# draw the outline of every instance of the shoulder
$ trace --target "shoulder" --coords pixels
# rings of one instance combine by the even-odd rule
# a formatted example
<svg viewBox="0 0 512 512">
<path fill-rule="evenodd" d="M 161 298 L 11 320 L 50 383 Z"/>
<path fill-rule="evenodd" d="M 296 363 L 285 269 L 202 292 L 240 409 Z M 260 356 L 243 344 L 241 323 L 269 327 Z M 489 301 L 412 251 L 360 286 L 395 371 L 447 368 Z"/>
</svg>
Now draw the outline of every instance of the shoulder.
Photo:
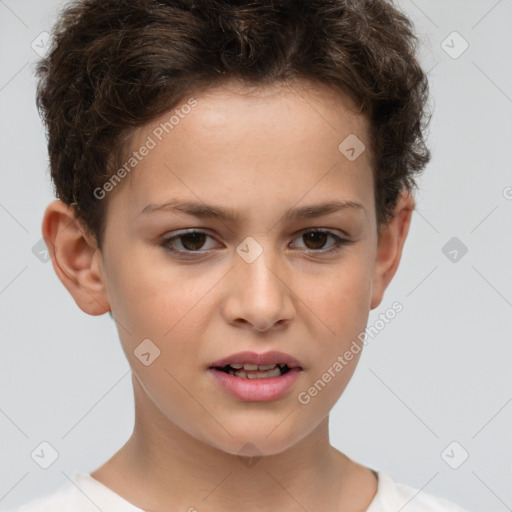
<svg viewBox="0 0 512 512">
<path fill-rule="evenodd" d="M 89 474 L 83 473 L 75 473 L 70 480 L 52 492 L 32 500 L 18 508 L 6 512 L 98 512 L 98 510 L 116 510 L 116 512 L 141 512 L 141 510 L 128 502 L 94 479 Z"/>
<path fill-rule="evenodd" d="M 377 494 L 366 512 L 383 512 L 399 510 L 407 504 L 406 510 L 412 512 L 469 512 L 447 499 L 435 496 L 423 490 L 415 488 L 403 483 L 395 482 L 388 473 L 378 471 L 378 477 L 379 481 Z"/>
<path fill-rule="evenodd" d="M 99 512 L 96 506 L 83 495 L 77 487 L 71 481 L 62 485 L 54 491 L 34 499 L 26 503 L 20 507 L 9 512 L 53 512 L 57 510 L 64 512 L 68 510 L 76 512 Z"/>
</svg>

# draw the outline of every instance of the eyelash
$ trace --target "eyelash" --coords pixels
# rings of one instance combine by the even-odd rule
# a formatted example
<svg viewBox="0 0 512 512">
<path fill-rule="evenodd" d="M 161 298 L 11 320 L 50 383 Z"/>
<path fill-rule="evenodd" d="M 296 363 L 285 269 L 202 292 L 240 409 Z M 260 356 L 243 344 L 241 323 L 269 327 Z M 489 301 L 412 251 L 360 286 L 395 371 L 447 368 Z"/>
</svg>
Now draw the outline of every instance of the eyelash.
<svg viewBox="0 0 512 512">
<path fill-rule="evenodd" d="M 352 240 L 345 239 L 340 237 L 331 231 L 327 230 L 311 229 L 299 233 L 299 236 L 302 236 L 313 233 L 323 233 L 331 236 L 335 242 L 331 249 L 323 250 L 313 250 L 311 249 L 305 251 L 314 254 L 327 254 L 336 253 L 342 250 L 346 246 L 353 244 Z M 175 240 L 191 234 L 204 234 L 213 238 L 209 233 L 198 230 L 191 230 L 171 237 L 167 237 L 161 241 L 160 245 L 168 252 L 178 255 L 184 258 L 194 258 L 196 254 L 200 254 L 208 251 L 202 251 L 178 250 L 170 247 L 170 243 Z"/>
</svg>

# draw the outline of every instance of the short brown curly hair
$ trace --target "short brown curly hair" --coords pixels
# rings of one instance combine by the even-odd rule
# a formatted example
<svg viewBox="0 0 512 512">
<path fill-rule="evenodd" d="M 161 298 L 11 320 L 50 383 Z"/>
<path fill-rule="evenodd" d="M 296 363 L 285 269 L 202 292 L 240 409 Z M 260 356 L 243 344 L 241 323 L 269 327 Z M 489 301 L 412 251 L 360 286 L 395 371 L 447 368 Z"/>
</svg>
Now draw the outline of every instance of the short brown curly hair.
<svg viewBox="0 0 512 512">
<path fill-rule="evenodd" d="M 389 0 L 137 0 L 79 0 L 71 3 L 60 13 L 52 32 L 52 39 L 48 54 L 37 63 L 37 106 L 46 125 L 51 175 L 57 197 L 74 208 L 77 217 L 94 236 L 101 250 L 105 225 L 106 203 L 93 194 L 124 160 L 131 132 L 175 107 L 188 93 L 236 79 L 252 87 L 302 80 L 322 83 L 352 98 L 370 122 L 370 146 L 374 164 L 375 201 L 378 230 L 390 220 L 401 190 L 417 187 L 414 177 L 430 161 L 430 152 L 425 143 L 424 133 L 430 118 L 425 108 L 428 97 L 428 80 L 416 58 L 417 40 L 411 20 Z"/>
</svg>

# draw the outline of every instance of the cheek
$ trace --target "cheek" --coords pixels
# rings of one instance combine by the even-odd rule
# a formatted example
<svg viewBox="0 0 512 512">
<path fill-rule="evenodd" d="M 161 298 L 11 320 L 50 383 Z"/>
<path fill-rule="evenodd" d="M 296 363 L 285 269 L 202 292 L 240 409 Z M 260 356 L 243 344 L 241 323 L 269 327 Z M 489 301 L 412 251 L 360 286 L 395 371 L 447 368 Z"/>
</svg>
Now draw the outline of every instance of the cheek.
<svg viewBox="0 0 512 512">
<path fill-rule="evenodd" d="M 312 312 L 325 323 L 324 329 L 328 327 L 330 334 L 338 340 L 340 335 L 344 336 L 361 327 L 367 321 L 371 297 L 372 285 L 372 270 L 365 256 L 354 253 L 350 258 L 333 268 L 319 279 L 307 280 L 307 290 L 302 283 L 301 296 L 307 298 L 305 302 Z"/>
<path fill-rule="evenodd" d="M 318 392 L 323 398 L 313 400 L 318 408 L 334 405 L 350 380 L 356 368 L 363 349 L 361 334 L 367 325 L 371 295 L 371 268 L 364 256 L 354 254 L 349 264 L 348 260 L 329 276 L 312 286 L 307 293 L 307 305 L 317 318 L 322 320 L 317 322 L 319 327 L 314 329 L 318 341 L 314 344 L 315 358 L 308 380 L 308 386 L 319 387 L 321 391 L 312 389 L 312 393 Z M 346 352 L 350 352 L 347 359 L 343 357 Z"/>
<path fill-rule="evenodd" d="M 160 363 L 176 375 L 183 371 L 181 361 L 195 361 L 201 334 L 206 331 L 214 309 L 211 304 L 212 296 L 211 291 L 221 276 L 213 275 L 190 266 L 184 270 L 180 267 L 162 263 L 143 264 L 141 259 L 132 255 L 130 259 L 126 258 L 113 270 L 110 281 L 113 289 L 113 313 L 120 326 L 118 330 L 126 355 L 137 365 L 133 352 L 144 339 L 150 339 L 161 352 L 154 364 Z"/>
<path fill-rule="evenodd" d="M 109 277 L 113 306 L 117 313 L 117 317 L 120 321 L 124 320 L 130 327 L 131 331 L 149 330 L 155 335 L 161 336 L 172 328 L 207 292 L 201 289 L 208 283 L 198 286 L 187 277 L 188 271 L 166 263 L 163 259 L 156 261 L 141 250 L 139 254 L 133 252 L 129 257 L 117 258 L 118 263 L 112 270 Z M 150 333 L 141 333 L 148 336 Z"/>
</svg>

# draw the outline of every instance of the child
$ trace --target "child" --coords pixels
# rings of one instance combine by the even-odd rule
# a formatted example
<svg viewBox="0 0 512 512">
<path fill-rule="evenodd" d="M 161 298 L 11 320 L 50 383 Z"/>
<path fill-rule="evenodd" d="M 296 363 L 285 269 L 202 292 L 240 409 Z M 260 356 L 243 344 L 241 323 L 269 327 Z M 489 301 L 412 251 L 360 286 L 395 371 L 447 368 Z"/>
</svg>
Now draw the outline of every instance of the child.
<svg viewBox="0 0 512 512">
<path fill-rule="evenodd" d="M 187 511 L 214 512 L 230 510 L 382 512 L 410 511 L 462 511 L 456 504 L 394 481 L 389 474 L 360 465 L 329 445 L 328 414 L 351 380 L 360 355 L 369 312 L 380 305 L 385 291 L 397 270 L 414 208 L 415 177 L 431 159 L 424 140 L 428 83 L 415 55 L 417 41 L 408 18 L 387 0 L 253 0 L 81 0 L 61 12 L 48 57 L 39 62 L 37 103 L 47 126 L 51 173 L 58 198 L 46 208 L 42 228 L 56 274 L 82 310 L 91 315 L 110 313 L 117 325 L 121 344 L 132 370 L 136 415 L 133 434 L 124 446 L 92 474 L 80 473 L 56 491 L 24 505 L 19 511 Z"/>
</svg>

